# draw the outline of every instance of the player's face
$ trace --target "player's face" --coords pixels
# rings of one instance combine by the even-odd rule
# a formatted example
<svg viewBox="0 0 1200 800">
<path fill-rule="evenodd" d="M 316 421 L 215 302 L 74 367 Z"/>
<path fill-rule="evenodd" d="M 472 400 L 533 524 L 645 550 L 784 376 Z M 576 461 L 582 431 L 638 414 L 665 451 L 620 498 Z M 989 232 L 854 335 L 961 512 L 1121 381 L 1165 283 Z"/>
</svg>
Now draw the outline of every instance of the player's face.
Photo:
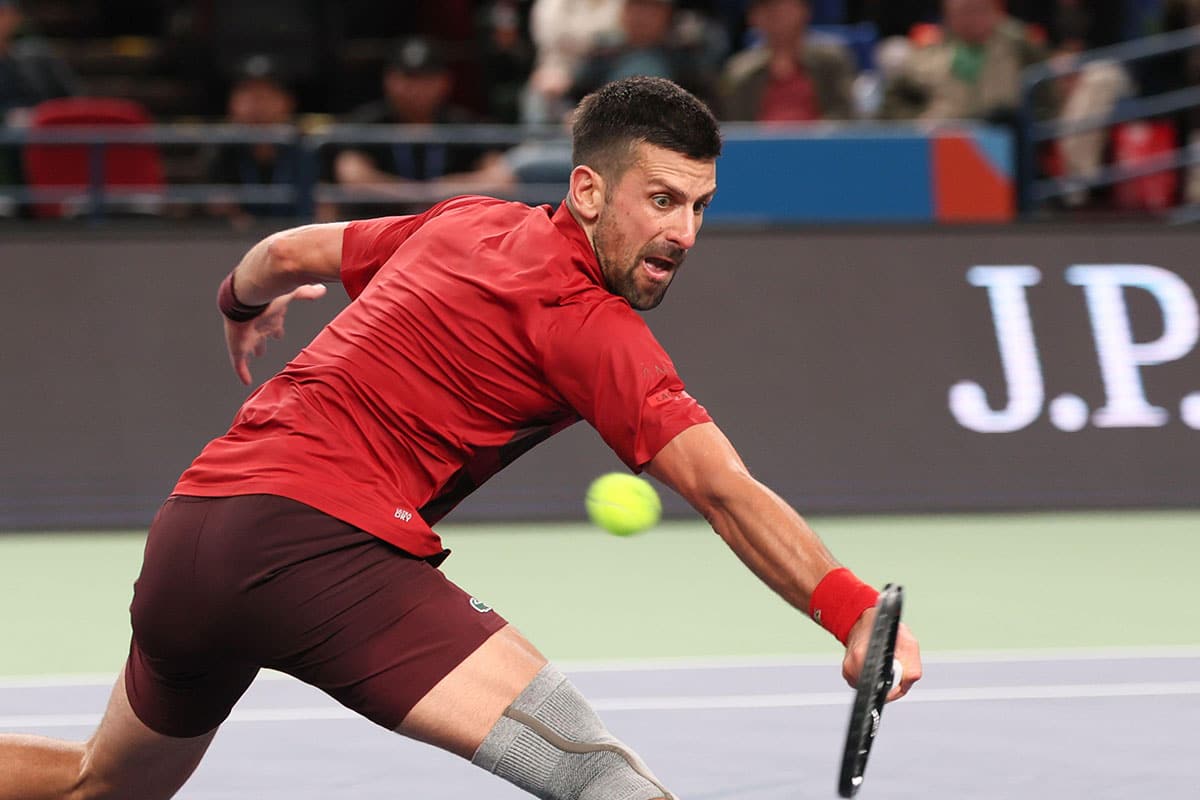
<svg viewBox="0 0 1200 800">
<path fill-rule="evenodd" d="M 670 284 L 696 240 L 705 210 L 716 191 L 715 161 L 694 160 L 673 151 L 647 144 L 640 144 L 634 162 L 615 183 L 607 185 L 604 202 L 593 233 L 593 242 L 605 281 L 610 291 L 623 297 L 636 309 L 649 310 L 660 304 Z"/>
</svg>

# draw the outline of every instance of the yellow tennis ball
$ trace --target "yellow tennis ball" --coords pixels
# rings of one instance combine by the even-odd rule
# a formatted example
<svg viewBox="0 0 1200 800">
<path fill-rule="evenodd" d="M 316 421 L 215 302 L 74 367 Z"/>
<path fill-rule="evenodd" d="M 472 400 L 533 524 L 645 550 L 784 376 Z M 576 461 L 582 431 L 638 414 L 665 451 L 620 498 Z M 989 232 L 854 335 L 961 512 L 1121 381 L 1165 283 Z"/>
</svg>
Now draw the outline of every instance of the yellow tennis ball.
<svg viewBox="0 0 1200 800">
<path fill-rule="evenodd" d="M 628 536 L 642 532 L 652 527 L 659 521 L 661 514 L 661 502 L 656 490 L 648 481 L 634 475 L 614 472 L 603 475 L 595 479 L 588 488 L 585 502 L 587 513 L 592 522 L 614 535 Z"/>
</svg>

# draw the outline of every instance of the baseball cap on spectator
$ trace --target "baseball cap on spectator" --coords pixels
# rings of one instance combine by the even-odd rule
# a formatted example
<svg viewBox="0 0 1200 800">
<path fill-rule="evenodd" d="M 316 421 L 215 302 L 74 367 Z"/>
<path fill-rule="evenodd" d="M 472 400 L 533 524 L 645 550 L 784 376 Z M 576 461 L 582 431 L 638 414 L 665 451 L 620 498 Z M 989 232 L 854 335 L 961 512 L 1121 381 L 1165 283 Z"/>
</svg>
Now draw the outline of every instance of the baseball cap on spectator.
<svg viewBox="0 0 1200 800">
<path fill-rule="evenodd" d="M 408 74 L 425 74 L 438 73 L 448 69 L 445 55 L 438 43 L 423 37 L 412 37 L 402 41 L 397 47 L 388 63 L 389 69 Z"/>
<path fill-rule="evenodd" d="M 288 81 L 278 61 L 269 55 L 261 53 L 256 53 L 248 56 L 237 64 L 233 78 L 235 84 L 251 81 L 262 81 L 271 83 L 283 88 L 287 88 Z"/>
</svg>

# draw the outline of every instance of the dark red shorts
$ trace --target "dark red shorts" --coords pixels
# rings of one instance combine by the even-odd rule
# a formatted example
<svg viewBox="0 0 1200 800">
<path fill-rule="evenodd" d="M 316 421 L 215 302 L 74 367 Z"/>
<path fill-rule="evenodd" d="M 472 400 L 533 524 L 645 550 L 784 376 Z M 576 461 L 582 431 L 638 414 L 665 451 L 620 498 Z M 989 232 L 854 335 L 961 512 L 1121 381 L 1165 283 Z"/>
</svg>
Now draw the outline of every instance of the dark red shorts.
<svg viewBox="0 0 1200 800">
<path fill-rule="evenodd" d="M 133 636 L 124 682 L 135 714 L 151 729 L 173 737 L 195 737 L 213 729 L 223 722 L 262 666 L 278 670 L 320 688 L 346 706 L 391 731 L 397 728 L 410 709 L 437 683 L 507 622 L 449 581 L 433 564 L 303 504 L 277 496 L 252 495 L 220 498 L 171 496 L 162 507 L 151 526 L 131 608 Z"/>
</svg>

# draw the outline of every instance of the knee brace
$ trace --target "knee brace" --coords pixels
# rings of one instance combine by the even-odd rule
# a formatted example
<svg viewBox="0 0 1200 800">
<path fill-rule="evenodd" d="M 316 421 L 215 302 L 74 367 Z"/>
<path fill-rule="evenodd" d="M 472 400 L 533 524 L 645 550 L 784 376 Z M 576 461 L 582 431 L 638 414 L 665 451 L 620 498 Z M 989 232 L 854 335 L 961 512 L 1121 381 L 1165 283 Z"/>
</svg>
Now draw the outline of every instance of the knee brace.
<svg viewBox="0 0 1200 800">
<path fill-rule="evenodd" d="M 663 787 L 637 755 L 609 733 L 584 697 L 556 668 L 547 664 L 502 715 L 473 756 L 472 763 L 545 800 L 651 800 L 655 798 L 678 799 Z"/>
</svg>

